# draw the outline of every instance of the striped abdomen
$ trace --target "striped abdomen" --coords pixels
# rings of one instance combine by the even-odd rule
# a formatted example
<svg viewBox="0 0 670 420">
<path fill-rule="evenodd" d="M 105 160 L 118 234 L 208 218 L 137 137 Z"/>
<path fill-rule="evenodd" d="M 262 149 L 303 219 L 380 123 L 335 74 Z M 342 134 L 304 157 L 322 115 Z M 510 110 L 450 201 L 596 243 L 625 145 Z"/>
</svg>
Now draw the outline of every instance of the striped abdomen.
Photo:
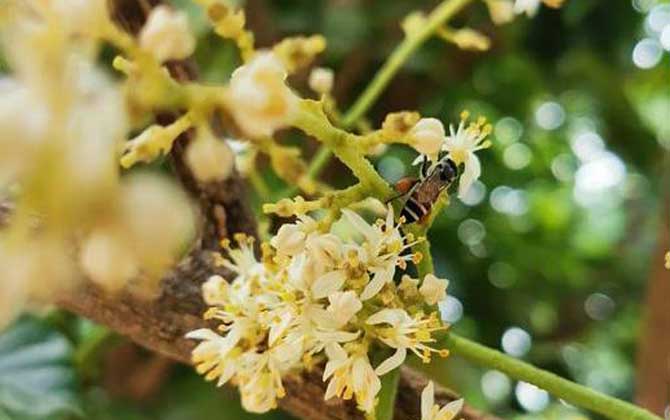
<svg viewBox="0 0 670 420">
<path fill-rule="evenodd" d="M 431 202 L 421 204 L 413 195 L 410 196 L 405 203 L 400 215 L 405 218 L 405 223 L 410 224 L 424 219 L 428 214 L 431 210 L 432 204 Z"/>
</svg>

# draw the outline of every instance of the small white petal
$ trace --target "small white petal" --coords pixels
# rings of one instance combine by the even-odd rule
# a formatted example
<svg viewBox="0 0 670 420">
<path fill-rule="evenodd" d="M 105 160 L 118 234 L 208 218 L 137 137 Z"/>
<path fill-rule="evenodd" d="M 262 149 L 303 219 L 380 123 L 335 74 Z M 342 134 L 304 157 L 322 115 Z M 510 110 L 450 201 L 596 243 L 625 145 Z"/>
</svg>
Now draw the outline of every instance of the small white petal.
<svg viewBox="0 0 670 420">
<path fill-rule="evenodd" d="M 379 376 L 381 376 L 393 370 L 402 365 L 405 360 L 407 352 L 406 348 L 402 347 L 398 348 L 394 354 L 385 360 L 375 369 L 375 373 Z"/>
<path fill-rule="evenodd" d="M 432 381 L 429 382 L 422 392 L 421 397 L 421 406 L 422 420 L 430 420 L 430 416 L 434 403 L 434 385 Z"/>
<path fill-rule="evenodd" d="M 314 299 L 318 299 L 323 298 L 341 289 L 346 279 L 346 272 L 343 270 L 335 270 L 323 275 L 316 280 L 312 286 L 311 290 Z"/>
<path fill-rule="evenodd" d="M 480 177 L 481 173 L 481 165 L 479 160 L 474 153 L 470 153 L 464 165 L 465 166 L 464 171 L 460 178 L 458 192 L 458 198 L 463 199 L 474 182 Z"/>
<path fill-rule="evenodd" d="M 453 420 L 458 414 L 462 409 L 464 403 L 464 399 L 459 399 L 451 402 L 444 406 L 438 413 L 435 420 Z"/>
</svg>

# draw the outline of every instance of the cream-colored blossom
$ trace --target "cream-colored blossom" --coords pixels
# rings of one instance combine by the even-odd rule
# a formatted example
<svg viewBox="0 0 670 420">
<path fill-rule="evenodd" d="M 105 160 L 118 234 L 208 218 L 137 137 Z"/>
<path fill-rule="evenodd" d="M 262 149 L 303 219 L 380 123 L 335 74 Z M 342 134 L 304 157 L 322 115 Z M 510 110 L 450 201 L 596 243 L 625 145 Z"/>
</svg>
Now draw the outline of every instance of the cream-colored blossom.
<svg viewBox="0 0 670 420">
<path fill-rule="evenodd" d="M 212 306 L 219 305 L 223 306 L 228 302 L 230 285 L 221 275 L 212 275 L 204 282 L 202 286 L 203 298 L 206 304 Z"/>
<path fill-rule="evenodd" d="M 445 130 L 442 122 L 434 118 L 422 118 L 410 131 L 408 135 L 410 145 L 416 149 L 420 153 L 426 155 L 432 160 L 436 160 L 439 152 L 443 146 L 445 139 Z"/>
<path fill-rule="evenodd" d="M 395 224 L 393 210 L 389 204 L 386 220 L 382 223 L 370 225 L 359 215 L 347 209 L 342 210 L 343 215 L 359 234 L 363 236 L 363 243 L 359 246 L 351 246 L 350 250 L 355 252 L 362 265 L 371 273 L 371 279 L 359 296 L 361 300 L 368 300 L 375 296 L 387 284 L 392 282 L 396 271 L 396 267 L 404 268 L 408 262 L 417 259 L 417 254 L 405 254 L 404 252 L 416 243 L 402 235 L 398 225 Z"/>
<path fill-rule="evenodd" d="M 428 345 L 436 340 L 430 336 L 432 332 L 446 328 L 436 317 L 422 318 L 418 316 L 412 317 L 403 309 L 391 309 L 387 308 L 379 311 L 369 317 L 365 322 L 369 325 L 377 326 L 375 333 L 382 342 L 397 350 L 394 354 L 379 365 L 375 370 L 378 375 L 382 375 L 398 367 L 404 362 L 408 350 L 412 351 L 425 362 L 429 361 L 431 352 L 445 353 Z"/>
<path fill-rule="evenodd" d="M 445 279 L 440 279 L 431 273 L 426 275 L 419 289 L 419 291 L 424 298 L 427 304 L 434 305 L 446 298 L 446 292 L 449 282 Z"/>
<path fill-rule="evenodd" d="M 218 378 L 217 386 L 221 386 L 228 382 L 236 372 L 238 364 L 236 363 L 239 359 L 239 352 L 235 350 L 235 346 L 240 338 L 239 335 L 228 334 L 224 337 L 209 329 L 204 328 L 189 332 L 185 338 L 201 341 L 191 353 L 192 360 L 196 367 L 197 373 L 205 375 L 205 380 L 213 380 Z"/>
<path fill-rule="evenodd" d="M 184 12 L 176 11 L 165 5 L 160 5 L 152 9 L 152 10 L 146 22 L 139 35 L 139 42 L 141 47 L 150 53 L 160 62 L 164 62 L 170 60 L 178 60 L 186 58 L 192 54 L 195 48 L 195 39 L 191 33 L 189 28 L 187 15 Z"/>
<path fill-rule="evenodd" d="M 216 139 L 208 129 L 201 128 L 193 142 L 188 145 L 185 156 L 186 161 L 196 179 L 202 182 L 222 181 L 228 178 L 232 173 L 235 161 L 235 156 L 233 152 L 226 142 Z"/>
<path fill-rule="evenodd" d="M 281 62 L 272 52 L 263 51 L 256 54 L 251 61 L 236 69 L 232 74 L 229 87 L 229 101 L 230 109 L 236 121 L 245 133 L 253 137 L 269 136 L 275 131 L 288 125 L 296 108 L 298 98 L 285 83 L 286 71 Z"/>
<path fill-rule="evenodd" d="M 235 237 L 238 247 L 233 249 L 226 240 L 223 244 L 230 258 L 219 258 L 218 263 L 237 274 L 233 282 L 247 283 L 258 280 L 264 277 L 266 273 L 264 265 L 256 258 L 253 247 L 254 239 L 243 234 L 237 234 Z"/>
<path fill-rule="evenodd" d="M 310 74 L 308 83 L 311 89 L 316 92 L 320 94 L 327 94 L 331 92 L 333 86 L 334 80 L 334 74 L 331 69 L 318 67 L 312 70 Z"/>
<path fill-rule="evenodd" d="M 339 291 L 330 294 L 328 297 L 330 304 L 327 309 L 328 312 L 336 327 L 340 328 L 346 325 L 350 321 L 352 317 L 362 309 L 362 304 L 355 292 L 351 291 L 343 292 Z"/>
<path fill-rule="evenodd" d="M 340 345 L 334 344 L 325 348 L 328 361 L 325 367 L 323 377 L 324 381 L 330 379 L 324 398 L 327 400 L 335 396 L 348 400 L 354 396 L 360 410 L 372 413 L 376 404 L 376 396 L 381 388 L 381 382 L 371 366 L 366 354 L 348 354 Z"/>
<path fill-rule="evenodd" d="M 441 408 L 436 404 L 434 402 L 434 385 L 432 381 L 429 381 L 428 385 L 423 389 L 421 396 L 421 420 L 454 420 L 463 407 L 463 399 L 453 401 Z"/>
<path fill-rule="evenodd" d="M 475 122 L 472 122 L 466 126 L 469 117 L 469 113 L 465 111 L 461 114 L 461 120 L 457 128 L 450 124 L 450 132 L 444 144 L 443 150 L 447 151 L 451 159 L 458 165 L 464 164 L 464 171 L 460 178 L 458 193 L 459 198 L 463 198 L 473 183 L 478 179 L 481 174 L 481 165 L 479 160 L 475 153 L 476 151 L 490 147 L 490 142 L 486 140 L 491 131 L 491 126 L 487 124 L 485 118 L 481 117 Z"/>
</svg>

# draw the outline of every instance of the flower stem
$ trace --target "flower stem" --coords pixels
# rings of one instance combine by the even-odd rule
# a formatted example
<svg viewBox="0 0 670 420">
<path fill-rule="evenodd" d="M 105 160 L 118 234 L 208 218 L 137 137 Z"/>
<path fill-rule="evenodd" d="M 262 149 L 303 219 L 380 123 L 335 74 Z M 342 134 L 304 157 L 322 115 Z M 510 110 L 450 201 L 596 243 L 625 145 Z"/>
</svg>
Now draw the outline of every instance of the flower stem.
<svg viewBox="0 0 670 420">
<path fill-rule="evenodd" d="M 347 128 L 356 123 L 367 111 L 381 94 L 392 78 L 412 54 L 419 47 L 439 28 L 472 0 L 445 0 L 430 13 L 424 26 L 419 30 L 407 36 L 391 55 L 375 76 L 373 80 L 359 97 L 342 119 L 343 126 Z"/>
<path fill-rule="evenodd" d="M 374 196 L 382 200 L 390 197 L 393 193 L 392 189 L 382 177 L 377 173 L 372 165 L 359 151 L 357 147 L 357 136 L 351 134 L 332 125 L 323 111 L 320 101 L 302 100 L 300 108 L 293 122 L 295 127 L 316 138 L 332 151 L 354 174 L 361 184 L 365 188 Z"/>
<path fill-rule="evenodd" d="M 381 377 L 381 389 L 378 395 L 379 400 L 375 412 L 375 420 L 392 420 L 394 417 L 394 410 L 400 376 L 400 369 L 397 368 Z"/>
<path fill-rule="evenodd" d="M 372 81 L 345 114 L 341 121 L 341 126 L 346 129 L 352 127 L 365 114 L 378 98 L 394 76 L 414 52 L 435 32 L 452 17 L 472 0 L 445 0 L 431 12 L 427 19 L 426 25 L 420 30 L 408 36 L 402 41 L 375 75 Z M 333 153 L 325 145 L 321 145 L 308 169 L 308 173 L 311 179 L 316 179 L 329 161 Z"/>
<path fill-rule="evenodd" d="M 624 401 L 605 395 L 587 387 L 575 383 L 521 361 L 452 333 L 449 333 L 445 340 L 445 347 L 449 349 L 452 354 L 460 356 L 478 365 L 497 370 L 506 374 L 515 379 L 535 385 L 560 398 L 571 404 L 593 411 L 615 420 L 661 420 L 661 418 L 644 409 Z"/>
</svg>

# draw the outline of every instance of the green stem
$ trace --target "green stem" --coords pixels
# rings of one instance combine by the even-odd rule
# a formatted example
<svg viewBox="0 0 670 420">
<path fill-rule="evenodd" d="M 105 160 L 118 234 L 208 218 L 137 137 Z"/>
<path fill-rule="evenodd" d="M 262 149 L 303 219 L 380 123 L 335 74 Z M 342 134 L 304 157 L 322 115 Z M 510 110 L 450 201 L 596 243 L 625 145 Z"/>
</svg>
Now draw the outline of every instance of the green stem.
<svg viewBox="0 0 670 420">
<path fill-rule="evenodd" d="M 472 0 L 445 0 L 436 8 L 429 15 L 425 26 L 420 30 L 408 36 L 402 41 L 375 75 L 372 81 L 345 114 L 342 119 L 341 124 L 343 128 L 349 128 L 356 124 L 361 117 L 367 112 L 402 66 L 410 57 L 429 37 Z M 309 176 L 313 179 L 317 178 L 329 161 L 333 153 L 325 145 L 321 145 L 308 169 Z M 295 189 L 291 189 L 287 192 L 294 193 Z"/>
<path fill-rule="evenodd" d="M 375 420 L 392 420 L 394 417 L 394 410 L 400 376 L 400 369 L 397 368 L 381 377 L 381 389 L 378 395 L 379 400 L 375 412 Z"/>
<path fill-rule="evenodd" d="M 608 396 L 586 387 L 575 383 L 521 361 L 452 333 L 448 333 L 445 342 L 445 347 L 449 349 L 452 354 L 458 355 L 476 364 L 502 372 L 517 380 L 523 381 L 534 385 L 569 403 L 598 413 L 615 420 L 661 420 L 661 418 L 644 409 L 624 401 Z"/>
<path fill-rule="evenodd" d="M 390 56 L 371 82 L 344 116 L 342 122 L 343 126 L 347 128 L 356 123 L 368 110 L 380 95 L 393 77 L 412 54 L 419 47 L 439 28 L 472 0 L 446 0 L 433 10 L 428 17 L 425 25 L 419 30 L 406 37 L 403 41 Z"/>
<path fill-rule="evenodd" d="M 356 145 L 358 137 L 332 125 L 323 111 L 320 102 L 309 100 L 302 100 L 299 112 L 297 111 L 293 126 L 318 139 L 327 147 L 353 172 L 355 177 L 360 180 L 361 185 L 368 190 L 374 196 L 381 199 L 389 198 L 393 194 L 393 190 L 381 176 L 377 173 L 372 165 L 364 156 L 360 154 Z"/>
</svg>

